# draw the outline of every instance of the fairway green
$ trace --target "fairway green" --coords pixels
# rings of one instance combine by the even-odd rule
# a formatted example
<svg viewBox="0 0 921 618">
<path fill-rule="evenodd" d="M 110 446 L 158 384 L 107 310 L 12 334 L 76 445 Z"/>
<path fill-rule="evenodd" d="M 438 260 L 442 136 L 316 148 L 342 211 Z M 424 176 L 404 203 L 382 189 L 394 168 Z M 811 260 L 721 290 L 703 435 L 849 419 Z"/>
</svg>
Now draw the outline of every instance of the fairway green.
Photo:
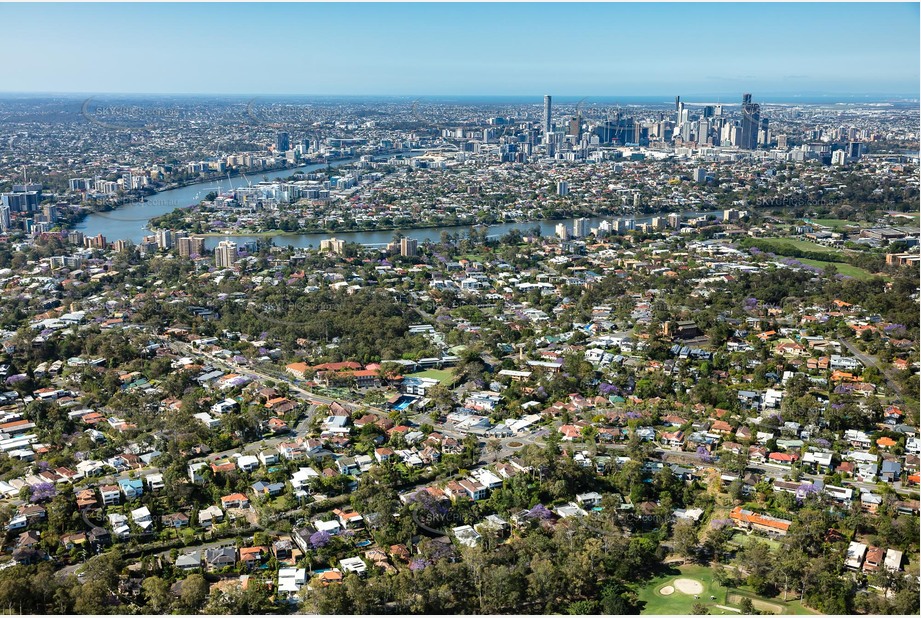
<svg viewBox="0 0 921 618">
<path fill-rule="evenodd" d="M 699 603 L 708 608 L 710 615 L 733 615 L 738 613 L 717 606 L 721 605 L 737 608 L 742 596 L 781 608 L 783 614 L 812 614 L 817 613 L 803 607 L 798 601 L 785 602 L 775 599 L 766 599 L 755 594 L 746 586 L 729 589 L 720 585 L 714 579 L 711 567 L 698 565 L 683 565 L 670 569 L 665 573 L 654 578 L 636 592 L 638 600 L 644 603 L 641 613 L 651 615 L 690 615 L 695 603 Z M 693 579 L 703 584 L 703 591 L 697 599 L 692 595 L 682 593 L 677 590 L 667 595 L 660 594 L 660 590 L 666 586 L 673 586 L 675 580 L 681 578 Z M 728 602 L 729 597 L 738 602 Z"/>
</svg>

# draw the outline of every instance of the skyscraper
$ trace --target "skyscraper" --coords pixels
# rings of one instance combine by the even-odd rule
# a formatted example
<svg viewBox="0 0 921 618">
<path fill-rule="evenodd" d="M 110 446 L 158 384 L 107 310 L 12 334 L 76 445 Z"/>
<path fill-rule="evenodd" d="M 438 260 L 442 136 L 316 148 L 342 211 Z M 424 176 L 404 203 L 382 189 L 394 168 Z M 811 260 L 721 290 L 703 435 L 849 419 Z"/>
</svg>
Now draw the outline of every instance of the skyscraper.
<svg viewBox="0 0 921 618">
<path fill-rule="evenodd" d="M 545 95 L 544 100 L 543 123 L 543 130 L 545 138 L 550 135 L 552 129 L 551 114 L 551 95 Z"/>
<path fill-rule="evenodd" d="M 752 95 L 748 93 L 743 94 L 742 111 L 742 119 L 740 127 L 740 133 L 738 146 L 744 149 L 755 150 L 758 144 L 758 132 L 761 124 L 760 111 L 760 105 L 751 102 Z"/>
<path fill-rule="evenodd" d="M 287 152 L 290 148 L 289 134 L 286 132 L 278 132 L 276 135 L 276 146 L 275 150 L 282 153 Z"/>
<path fill-rule="evenodd" d="M 215 250 L 215 265 L 219 268 L 228 268 L 232 267 L 236 260 L 236 254 L 237 246 L 235 242 L 227 240 L 219 242 Z"/>
<path fill-rule="evenodd" d="M 4 233 L 8 232 L 11 226 L 10 208 L 4 204 L 0 204 L 0 232 Z"/>
</svg>

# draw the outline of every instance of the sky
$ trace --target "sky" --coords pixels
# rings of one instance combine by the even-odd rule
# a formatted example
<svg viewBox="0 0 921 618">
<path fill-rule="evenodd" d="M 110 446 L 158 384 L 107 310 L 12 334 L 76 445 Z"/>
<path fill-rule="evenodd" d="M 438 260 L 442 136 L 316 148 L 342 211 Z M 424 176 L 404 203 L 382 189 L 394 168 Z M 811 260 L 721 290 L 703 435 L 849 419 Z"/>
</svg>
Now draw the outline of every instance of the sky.
<svg viewBox="0 0 921 618">
<path fill-rule="evenodd" d="M 539 95 L 545 93 L 574 96 L 637 95 L 733 96 L 749 91 L 760 96 L 829 94 L 919 96 L 919 3 L 807 3 L 417 4 L 0 4 L 0 92 L 364 95 Z"/>
</svg>

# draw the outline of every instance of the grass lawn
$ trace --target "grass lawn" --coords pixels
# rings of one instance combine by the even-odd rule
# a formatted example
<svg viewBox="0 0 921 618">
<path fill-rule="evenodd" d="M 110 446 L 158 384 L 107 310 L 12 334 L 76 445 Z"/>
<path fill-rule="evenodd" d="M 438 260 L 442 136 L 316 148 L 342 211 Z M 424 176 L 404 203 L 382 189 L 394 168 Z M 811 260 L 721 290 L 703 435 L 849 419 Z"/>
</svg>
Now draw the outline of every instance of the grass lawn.
<svg viewBox="0 0 921 618">
<path fill-rule="evenodd" d="M 756 540 L 770 546 L 772 550 L 778 549 L 781 545 L 779 542 L 773 539 L 766 537 L 752 535 L 748 535 L 743 532 L 737 532 L 731 537 L 730 542 L 740 547 L 744 547 L 750 544 Z"/>
<path fill-rule="evenodd" d="M 408 374 L 408 377 L 430 378 L 439 380 L 442 384 L 450 386 L 454 379 L 453 369 L 430 369 L 425 371 Z"/>
<path fill-rule="evenodd" d="M 837 229 L 844 227 L 851 226 L 865 227 L 869 224 L 839 219 L 811 219 L 812 222 L 816 224 Z"/>
<path fill-rule="evenodd" d="M 734 615 L 740 613 L 718 607 L 722 605 L 738 609 L 742 596 L 750 598 L 754 604 L 773 613 L 794 614 L 810 614 L 815 613 L 805 608 L 797 601 L 786 602 L 759 597 L 746 587 L 727 589 L 714 581 L 712 569 L 708 566 L 696 565 L 682 565 L 676 568 L 672 568 L 651 580 L 637 591 L 638 599 L 645 604 L 641 614 L 658 615 L 689 615 L 695 603 L 704 604 L 712 615 Z M 694 595 L 685 594 L 677 590 L 666 596 L 659 592 L 664 586 L 672 585 L 679 577 L 695 580 L 702 584 L 703 590 L 695 600 Z"/>
<path fill-rule="evenodd" d="M 793 238 L 764 238 L 758 240 L 768 243 L 773 246 L 779 247 L 784 245 L 791 246 L 804 251 L 811 251 L 832 254 L 836 254 L 840 252 L 838 248 L 829 247 L 801 239 Z"/>
<path fill-rule="evenodd" d="M 822 268 L 830 264 L 834 265 L 840 274 L 852 277 L 856 279 L 867 280 L 872 278 L 873 274 L 866 270 L 846 263 L 829 262 L 804 258 L 794 258 L 802 263 Z"/>
</svg>

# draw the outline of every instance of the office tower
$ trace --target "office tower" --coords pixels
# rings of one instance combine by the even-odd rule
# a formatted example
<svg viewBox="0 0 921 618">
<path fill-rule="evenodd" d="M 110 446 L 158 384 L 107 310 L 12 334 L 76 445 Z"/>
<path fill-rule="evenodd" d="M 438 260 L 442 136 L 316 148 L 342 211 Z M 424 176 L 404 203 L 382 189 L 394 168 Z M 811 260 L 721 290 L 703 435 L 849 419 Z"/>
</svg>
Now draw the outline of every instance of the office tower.
<svg viewBox="0 0 921 618">
<path fill-rule="evenodd" d="M 705 144 L 708 140 L 710 125 L 709 121 L 703 119 L 699 121 L 696 141 L 700 144 Z"/>
<path fill-rule="evenodd" d="M 571 135 L 577 138 L 581 138 L 581 133 L 582 121 L 581 116 L 578 115 L 571 118 L 568 126 L 567 135 Z"/>
<path fill-rule="evenodd" d="M 589 231 L 589 223 L 588 219 L 584 218 L 576 218 L 573 223 L 573 238 L 582 238 L 588 235 Z"/>
<path fill-rule="evenodd" d="M 414 257 L 417 253 L 417 241 L 418 240 L 406 237 L 403 237 L 400 242 L 400 255 L 404 257 Z"/>
<path fill-rule="evenodd" d="M 9 231 L 11 224 L 10 208 L 6 205 L 0 204 L 0 232 L 5 233 Z"/>
<path fill-rule="evenodd" d="M 722 116 L 722 105 L 715 105 L 714 108 L 714 117 L 718 117 Z"/>
<path fill-rule="evenodd" d="M 681 215 L 677 213 L 672 213 L 667 216 L 667 223 L 669 227 L 676 229 L 680 228 Z"/>
<path fill-rule="evenodd" d="M 847 144 L 847 150 L 846 148 L 847 158 L 855 160 L 861 158 L 865 154 L 866 150 L 865 144 L 861 142 L 852 141 Z"/>
<path fill-rule="evenodd" d="M 565 196 L 569 194 L 569 187 L 567 182 L 561 181 L 556 183 L 556 191 L 559 196 Z"/>
<path fill-rule="evenodd" d="M 760 105 L 751 102 L 751 94 L 743 93 L 742 114 L 742 119 L 740 127 L 739 147 L 749 150 L 756 150 L 758 143 L 758 133 L 761 121 L 760 114 Z"/>
<path fill-rule="evenodd" d="M 543 119 L 543 130 L 545 141 L 550 134 L 552 129 L 551 108 L 551 96 L 546 94 L 544 98 Z"/>
<path fill-rule="evenodd" d="M 558 223 L 555 228 L 555 232 L 558 238 L 564 241 L 569 239 L 569 232 L 567 227 L 565 223 Z"/>
<path fill-rule="evenodd" d="M 237 246 L 235 242 L 227 240 L 219 242 L 215 250 L 215 265 L 219 268 L 229 268 L 233 266 L 236 260 L 236 254 Z"/>
<path fill-rule="evenodd" d="M 712 118 L 714 115 L 715 110 L 714 106 L 708 105 L 703 107 L 703 118 Z"/>
<path fill-rule="evenodd" d="M 276 143 L 275 147 L 276 153 L 282 153 L 287 152 L 290 148 L 289 134 L 286 132 L 278 132 L 276 135 Z"/>
</svg>

